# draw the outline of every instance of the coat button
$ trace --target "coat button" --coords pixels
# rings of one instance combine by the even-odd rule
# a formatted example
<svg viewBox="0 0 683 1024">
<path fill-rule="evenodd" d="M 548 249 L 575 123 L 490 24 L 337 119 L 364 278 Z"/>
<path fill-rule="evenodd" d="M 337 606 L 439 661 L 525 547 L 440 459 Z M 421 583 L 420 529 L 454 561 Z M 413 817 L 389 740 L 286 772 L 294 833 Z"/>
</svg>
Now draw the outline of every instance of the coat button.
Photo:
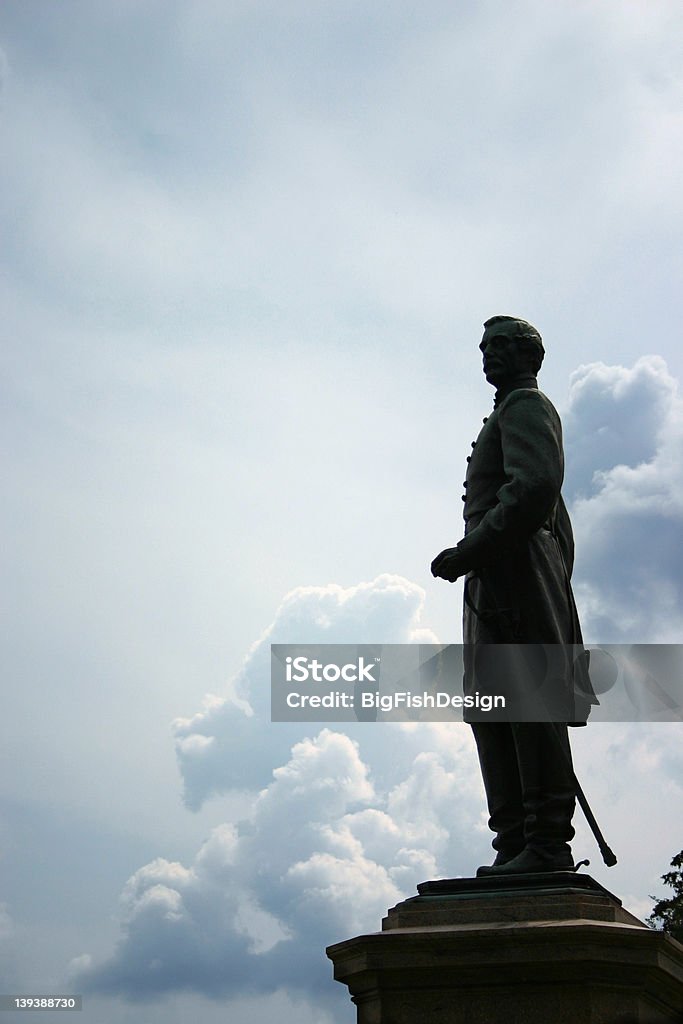
<svg viewBox="0 0 683 1024">
<path fill-rule="evenodd" d="M 482 422 L 485 424 L 487 422 L 488 418 L 489 417 L 484 417 Z"/>
<path fill-rule="evenodd" d="M 461 498 L 461 499 L 464 503 L 467 499 L 466 500 L 466 495 L 462 495 Z"/>
<path fill-rule="evenodd" d="M 466 489 L 467 487 L 467 480 L 463 481 L 462 486 Z"/>
<path fill-rule="evenodd" d="M 476 441 L 472 441 L 474 442 L 471 442 L 471 448 L 475 448 L 477 442 Z"/>
<path fill-rule="evenodd" d="M 471 460 L 471 456 L 467 456 L 466 461 L 468 464 Z"/>
</svg>

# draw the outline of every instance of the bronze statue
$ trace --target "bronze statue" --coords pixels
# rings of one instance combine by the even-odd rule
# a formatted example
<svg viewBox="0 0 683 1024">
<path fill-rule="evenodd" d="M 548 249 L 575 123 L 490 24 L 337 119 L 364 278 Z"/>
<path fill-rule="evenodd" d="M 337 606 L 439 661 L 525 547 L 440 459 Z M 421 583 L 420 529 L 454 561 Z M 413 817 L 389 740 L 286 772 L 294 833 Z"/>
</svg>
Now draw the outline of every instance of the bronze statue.
<svg viewBox="0 0 683 1024">
<path fill-rule="evenodd" d="M 538 388 L 536 377 L 545 355 L 541 335 L 530 323 L 512 316 L 497 316 L 487 320 L 480 347 L 486 380 L 496 388 L 494 407 L 472 447 L 466 475 L 464 501 L 465 536 L 455 547 L 445 549 L 432 561 L 432 574 L 451 582 L 465 575 L 463 638 L 465 646 L 465 690 L 474 688 L 477 644 L 581 645 L 581 631 L 570 583 L 574 552 L 572 529 L 561 493 L 564 465 L 561 423 L 554 406 Z M 577 701 L 570 655 L 558 686 L 566 687 L 564 721 L 471 721 L 485 786 L 496 855 L 493 865 L 479 868 L 479 875 L 572 870 L 574 866 L 570 845 L 574 832 L 575 787 L 567 725 L 584 725 L 594 696 L 585 680 Z"/>
</svg>

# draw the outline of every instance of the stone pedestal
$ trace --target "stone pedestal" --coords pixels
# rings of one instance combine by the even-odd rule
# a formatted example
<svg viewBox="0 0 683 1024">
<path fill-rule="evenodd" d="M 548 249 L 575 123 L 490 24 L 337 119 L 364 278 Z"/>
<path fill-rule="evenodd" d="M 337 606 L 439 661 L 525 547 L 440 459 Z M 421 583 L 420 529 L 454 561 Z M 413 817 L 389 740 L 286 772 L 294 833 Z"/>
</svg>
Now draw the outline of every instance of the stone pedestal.
<svg viewBox="0 0 683 1024">
<path fill-rule="evenodd" d="M 357 1024 L 640 1024 L 683 1024 L 683 944 L 651 929 L 621 907 L 621 902 L 589 876 L 568 871 L 549 874 L 432 881 L 418 885 L 419 895 L 400 903 L 388 912 L 380 932 L 352 938 L 329 947 L 327 953 L 334 964 L 334 978 L 347 985 L 357 1009 Z"/>
</svg>

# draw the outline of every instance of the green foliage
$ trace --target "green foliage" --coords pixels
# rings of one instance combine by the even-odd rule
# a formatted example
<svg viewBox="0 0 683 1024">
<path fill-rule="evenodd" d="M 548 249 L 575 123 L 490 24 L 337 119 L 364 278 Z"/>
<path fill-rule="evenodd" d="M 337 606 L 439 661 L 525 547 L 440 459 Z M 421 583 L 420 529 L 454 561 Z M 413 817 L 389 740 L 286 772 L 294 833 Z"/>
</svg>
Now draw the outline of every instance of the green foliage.
<svg viewBox="0 0 683 1024">
<path fill-rule="evenodd" d="M 664 884 L 674 890 L 674 895 L 669 899 L 658 900 L 655 905 L 648 921 L 652 926 L 664 931 L 679 941 L 683 943 L 683 850 L 671 861 L 671 870 L 661 876 Z"/>
</svg>

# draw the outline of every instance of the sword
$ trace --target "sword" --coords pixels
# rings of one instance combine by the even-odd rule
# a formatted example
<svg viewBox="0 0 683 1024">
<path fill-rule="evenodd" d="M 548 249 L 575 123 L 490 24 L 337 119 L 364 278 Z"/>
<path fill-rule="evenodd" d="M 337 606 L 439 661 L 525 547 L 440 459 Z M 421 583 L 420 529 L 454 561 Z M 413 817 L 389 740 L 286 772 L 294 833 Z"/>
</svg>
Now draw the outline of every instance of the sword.
<svg viewBox="0 0 683 1024">
<path fill-rule="evenodd" d="M 556 748 L 560 750 L 562 758 L 568 771 L 575 790 L 577 800 L 599 847 L 605 865 L 609 867 L 614 866 L 617 862 L 617 857 L 606 842 L 574 771 L 571 760 L 559 738 L 554 722 L 549 722 L 548 726 L 554 738 Z"/>
</svg>

